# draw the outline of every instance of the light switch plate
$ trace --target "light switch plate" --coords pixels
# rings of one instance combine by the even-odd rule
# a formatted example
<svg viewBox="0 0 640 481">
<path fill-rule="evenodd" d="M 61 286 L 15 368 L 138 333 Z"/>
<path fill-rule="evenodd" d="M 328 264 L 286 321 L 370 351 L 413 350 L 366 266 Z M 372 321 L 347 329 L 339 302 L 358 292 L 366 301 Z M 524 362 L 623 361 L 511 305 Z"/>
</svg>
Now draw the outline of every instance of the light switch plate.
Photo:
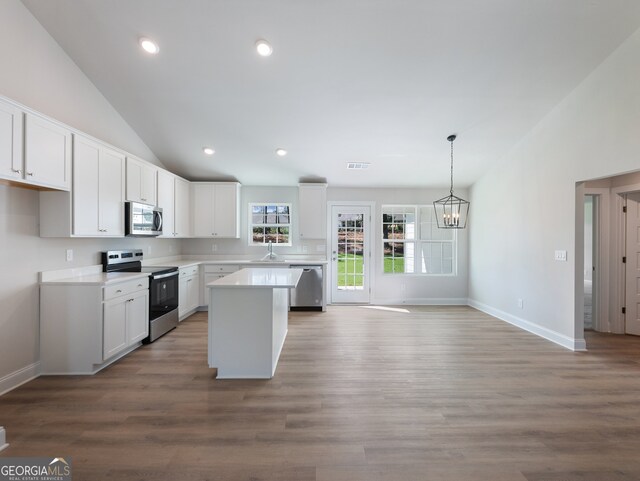
<svg viewBox="0 0 640 481">
<path fill-rule="evenodd" d="M 66 252 L 66 261 L 69 262 L 73 261 L 73 250 L 71 249 L 67 249 Z"/>
<path fill-rule="evenodd" d="M 560 261 L 565 262 L 567 261 L 567 251 L 565 250 L 556 250 L 555 253 L 555 257 L 554 257 L 556 261 Z"/>
</svg>

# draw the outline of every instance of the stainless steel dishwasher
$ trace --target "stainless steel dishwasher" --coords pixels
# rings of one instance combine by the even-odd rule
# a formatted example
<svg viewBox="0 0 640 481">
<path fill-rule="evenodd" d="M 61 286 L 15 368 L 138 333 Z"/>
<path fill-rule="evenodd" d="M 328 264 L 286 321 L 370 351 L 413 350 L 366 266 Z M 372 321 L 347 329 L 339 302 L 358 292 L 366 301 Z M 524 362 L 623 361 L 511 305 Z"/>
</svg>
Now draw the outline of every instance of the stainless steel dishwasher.
<svg viewBox="0 0 640 481">
<path fill-rule="evenodd" d="M 291 309 L 304 310 L 322 310 L 323 302 L 323 270 L 321 265 L 291 265 L 290 268 L 303 269 L 303 273 L 296 288 L 291 289 L 290 305 Z"/>
</svg>

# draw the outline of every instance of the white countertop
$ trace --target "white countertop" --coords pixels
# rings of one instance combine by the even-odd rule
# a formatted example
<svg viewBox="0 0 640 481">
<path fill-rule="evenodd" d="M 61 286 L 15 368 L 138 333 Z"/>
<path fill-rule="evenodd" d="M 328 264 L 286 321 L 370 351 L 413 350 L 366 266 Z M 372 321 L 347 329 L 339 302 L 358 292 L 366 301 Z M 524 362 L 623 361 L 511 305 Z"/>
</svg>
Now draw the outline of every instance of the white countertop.
<svg viewBox="0 0 640 481">
<path fill-rule="evenodd" d="M 101 273 L 90 273 L 78 275 L 71 277 L 46 280 L 42 281 L 41 284 L 46 285 L 95 285 L 104 286 L 136 279 L 148 278 L 150 274 L 146 273 L 118 272 L 107 273 L 99 272 Z"/>
<path fill-rule="evenodd" d="M 245 268 L 217 280 L 207 284 L 207 288 L 216 288 L 220 287 L 227 288 L 294 288 L 298 283 L 303 271 L 302 269 L 256 268 Z"/>
<path fill-rule="evenodd" d="M 247 266 L 266 266 L 273 265 L 277 266 L 300 265 L 326 265 L 329 263 L 325 260 L 299 259 L 291 259 L 287 258 L 273 262 L 268 262 L 256 260 L 244 259 L 212 259 L 203 256 L 202 258 L 194 259 L 157 260 L 153 259 L 143 263 L 146 266 L 162 266 L 183 268 L 203 264 L 221 264 Z"/>
</svg>

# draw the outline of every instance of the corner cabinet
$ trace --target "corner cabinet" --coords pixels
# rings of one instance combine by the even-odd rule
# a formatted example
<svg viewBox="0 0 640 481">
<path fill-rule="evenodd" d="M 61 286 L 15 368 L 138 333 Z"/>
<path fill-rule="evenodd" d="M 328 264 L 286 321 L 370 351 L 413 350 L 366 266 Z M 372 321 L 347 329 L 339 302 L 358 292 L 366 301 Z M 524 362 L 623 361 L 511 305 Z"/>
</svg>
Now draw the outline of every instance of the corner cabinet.
<svg viewBox="0 0 640 481">
<path fill-rule="evenodd" d="M 310 184 L 299 184 L 298 223 L 299 237 L 304 240 L 309 239 L 327 239 L 326 224 L 327 184 Z"/>
<path fill-rule="evenodd" d="M 191 184 L 192 222 L 192 231 L 194 237 L 208 238 L 212 237 L 225 238 L 240 238 L 240 183 L 219 183 L 195 182 Z"/>
<path fill-rule="evenodd" d="M 74 163 L 73 192 L 40 192 L 40 236 L 45 237 L 124 237 L 124 195 L 125 155 L 105 145 L 80 135 L 74 135 L 73 142 Z"/>
<path fill-rule="evenodd" d="M 157 168 L 141 160 L 131 157 L 127 157 L 126 162 L 126 200 L 152 205 L 156 205 L 157 201 Z"/>
<path fill-rule="evenodd" d="M 180 178 L 176 178 L 175 181 L 175 221 L 174 221 L 176 233 L 175 232 L 176 237 L 189 237 L 191 229 L 191 202 L 190 191 L 191 187 L 190 182 Z"/>
</svg>

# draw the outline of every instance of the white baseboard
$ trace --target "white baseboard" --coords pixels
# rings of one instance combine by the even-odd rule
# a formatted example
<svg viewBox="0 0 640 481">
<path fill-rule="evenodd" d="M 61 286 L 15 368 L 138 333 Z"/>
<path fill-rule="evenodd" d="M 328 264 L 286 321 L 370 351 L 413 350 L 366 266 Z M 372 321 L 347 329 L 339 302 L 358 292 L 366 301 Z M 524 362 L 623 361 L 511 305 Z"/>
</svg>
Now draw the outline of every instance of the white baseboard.
<svg viewBox="0 0 640 481">
<path fill-rule="evenodd" d="M 492 307 L 469 298 L 467 304 L 472 307 L 499 319 L 557 344 L 573 351 L 586 351 L 586 343 L 584 339 L 575 339 L 547 328 Z"/>
<path fill-rule="evenodd" d="M 468 301 L 466 298 L 395 298 L 397 299 L 392 298 L 388 299 L 373 299 L 370 301 L 370 305 L 381 305 L 385 306 L 402 305 L 467 305 Z"/>
<path fill-rule="evenodd" d="M 6 432 L 4 428 L 5 427 L 0 426 L 0 452 L 9 446 L 6 442 Z"/>
<path fill-rule="evenodd" d="M 0 379 L 0 396 L 35 378 L 40 375 L 40 362 L 37 362 L 13 372 L 1 378 Z"/>
</svg>

